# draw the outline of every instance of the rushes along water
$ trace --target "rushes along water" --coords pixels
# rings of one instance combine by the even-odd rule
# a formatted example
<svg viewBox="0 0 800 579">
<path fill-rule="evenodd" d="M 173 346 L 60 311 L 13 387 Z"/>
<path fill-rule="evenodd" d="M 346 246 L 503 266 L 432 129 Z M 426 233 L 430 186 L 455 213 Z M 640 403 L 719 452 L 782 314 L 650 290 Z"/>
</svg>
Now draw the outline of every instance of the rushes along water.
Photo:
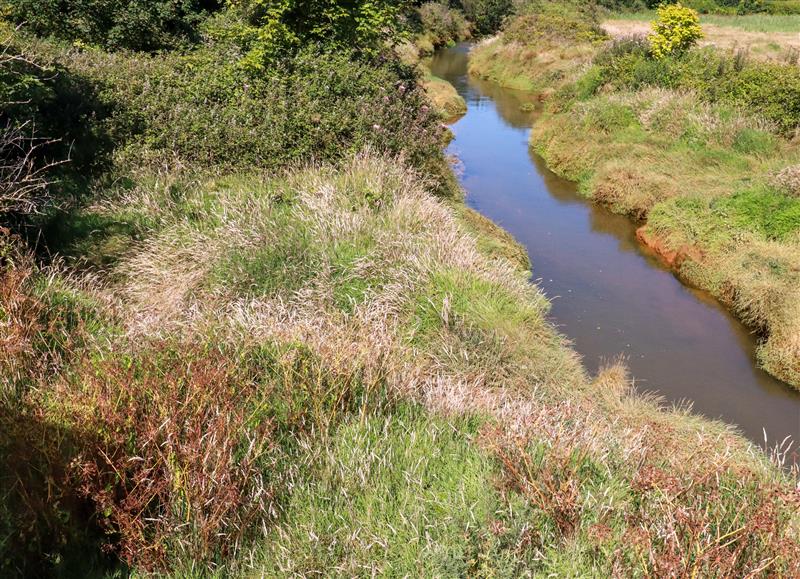
<svg viewBox="0 0 800 579">
<path fill-rule="evenodd" d="M 763 445 L 765 431 L 769 447 L 789 436 L 800 443 L 800 393 L 757 368 L 754 361 L 755 339 L 747 329 L 707 294 L 684 286 L 635 240 L 635 223 L 581 198 L 574 184 L 555 176 L 528 146 L 529 129 L 536 116 L 528 111 L 534 97 L 467 76 L 468 45 L 463 44 L 437 52 L 430 65 L 434 74 L 451 82 L 468 104 L 468 112 L 451 126 L 456 136 L 448 151 L 459 160 L 461 182 L 467 193 L 468 204 L 509 231 L 529 251 L 536 280 L 553 301 L 552 319 L 574 343 L 590 371 L 623 354 L 639 389 L 654 392 L 673 402 L 690 401 L 696 412 L 734 424 L 753 441 Z"/>
</svg>

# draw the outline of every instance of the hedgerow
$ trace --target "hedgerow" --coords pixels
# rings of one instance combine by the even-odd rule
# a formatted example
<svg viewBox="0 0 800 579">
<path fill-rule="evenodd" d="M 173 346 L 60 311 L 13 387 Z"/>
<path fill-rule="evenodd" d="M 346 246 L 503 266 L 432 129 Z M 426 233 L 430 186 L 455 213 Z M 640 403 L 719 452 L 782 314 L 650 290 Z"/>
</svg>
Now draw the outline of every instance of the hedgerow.
<svg viewBox="0 0 800 579">
<path fill-rule="evenodd" d="M 209 13 L 219 9 L 223 0 L 10 0 L 5 0 L 4 5 L 9 17 L 17 23 L 23 23 L 29 31 L 42 36 L 50 36 L 82 44 L 99 46 L 108 49 L 128 49 L 150 51 L 186 46 L 200 41 L 199 26 Z"/>
</svg>

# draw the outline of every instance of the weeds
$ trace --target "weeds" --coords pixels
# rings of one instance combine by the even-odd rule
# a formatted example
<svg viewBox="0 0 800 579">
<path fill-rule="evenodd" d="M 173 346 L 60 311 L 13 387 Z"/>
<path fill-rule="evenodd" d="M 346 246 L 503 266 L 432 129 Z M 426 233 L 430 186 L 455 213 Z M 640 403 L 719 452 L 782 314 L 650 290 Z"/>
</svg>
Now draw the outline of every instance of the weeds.
<svg viewBox="0 0 800 579">
<path fill-rule="evenodd" d="M 171 351 L 157 346 L 141 359 L 116 359 L 79 371 L 85 377 L 79 387 L 62 395 L 65 402 L 76 409 L 77 426 L 91 437 L 69 466 L 81 494 L 95 505 L 99 523 L 113 539 L 110 545 L 128 565 L 150 571 L 163 570 L 174 565 L 173 561 L 190 558 L 208 562 L 224 558 L 239 549 L 248 529 L 254 527 L 269 509 L 272 492 L 265 481 L 266 455 L 272 445 L 272 422 L 257 418 L 256 381 L 242 372 L 237 362 L 221 352 L 195 352 L 189 346 Z"/>
</svg>

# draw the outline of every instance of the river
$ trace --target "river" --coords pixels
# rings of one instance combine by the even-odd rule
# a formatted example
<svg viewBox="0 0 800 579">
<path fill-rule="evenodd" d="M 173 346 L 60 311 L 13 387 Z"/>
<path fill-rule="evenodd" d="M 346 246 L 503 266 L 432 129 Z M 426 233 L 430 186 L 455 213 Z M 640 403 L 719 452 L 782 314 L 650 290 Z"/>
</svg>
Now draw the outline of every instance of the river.
<svg viewBox="0 0 800 579">
<path fill-rule="evenodd" d="M 530 148 L 527 138 L 536 113 L 523 111 L 522 104 L 533 103 L 535 97 L 468 76 L 467 72 L 468 44 L 462 44 L 437 52 L 430 65 L 434 74 L 451 82 L 467 102 L 468 112 L 450 126 L 456 136 L 447 151 L 458 159 L 458 169 L 468 205 L 505 228 L 527 249 L 533 264 L 534 280 L 552 300 L 552 321 L 574 344 L 589 371 L 595 372 L 605 361 L 624 356 L 638 390 L 658 393 L 671 403 L 691 402 L 695 412 L 736 425 L 744 435 L 763 446 L 765 431 L 769 447 L 789 436 L 800 442 L 800 393 L 757 368 L 754 359 L 755 337 L 708 294 L 685 286 L 635 239 L 636 224 L 624 216 L 617 215 L 577 194 L 576 185 L 553 174 Z"/>
</svg>

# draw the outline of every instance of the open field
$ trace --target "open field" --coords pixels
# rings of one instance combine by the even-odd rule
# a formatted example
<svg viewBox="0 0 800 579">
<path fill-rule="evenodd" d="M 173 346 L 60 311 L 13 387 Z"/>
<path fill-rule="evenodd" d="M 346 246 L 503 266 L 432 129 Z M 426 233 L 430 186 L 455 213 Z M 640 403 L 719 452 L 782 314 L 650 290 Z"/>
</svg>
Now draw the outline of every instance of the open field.
<svg viewBox="0 0 800 579">
<path fill-rule="evenodd" d="M 761 14 L 731 15 L 701 14 L 702 23 L 716 27 L 733 28 L 749 32 L 764 33 L 800 33 L 800 14 Z M 615 21 L 650 22 L 656 18 L 656 12 L 653 10 L 633 13 L 614 13 L 608 21 Z"/>
<path fill-rule="evenodd" d="M 712 46 L 724 50 L 745 49 L 754 56 L 781 62 L 800 63 L 800 16 L 764 16 L 760 15 L 742 16 L 722 16 L 702 15 L 701 22 L 706 37 L 701 40 L 701 46 Z M 628 17 L 616 15 L 611 19 L 603 21 L 602 27 L 612 38 L 623 38 L 633 36 L 644 36 L 650 33 L 650 22 L 654 15 L 646 14 L 635 14 Z"/>
</svg>

